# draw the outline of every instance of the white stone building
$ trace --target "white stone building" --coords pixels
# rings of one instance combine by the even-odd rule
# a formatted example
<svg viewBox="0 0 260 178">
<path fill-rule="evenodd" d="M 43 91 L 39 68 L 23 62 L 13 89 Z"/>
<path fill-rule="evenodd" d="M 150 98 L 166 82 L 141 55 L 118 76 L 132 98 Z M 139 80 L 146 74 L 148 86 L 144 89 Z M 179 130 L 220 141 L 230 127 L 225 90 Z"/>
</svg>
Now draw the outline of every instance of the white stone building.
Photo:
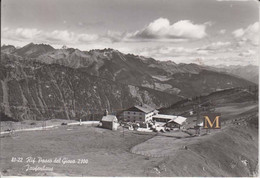
<svg viewBox="0 0 260 178">
<path fill-rule="evenodd" d="M 145 122 L 152 121 L 152 117 L 157 114 L 158 114 L 158 111 L 154 108 L 145 104 L 140 104 L 142 105 L 136 105 L 124 111 L 122 115 L 124 120 L 124 121 L 131 122 Z"/>
</svg>

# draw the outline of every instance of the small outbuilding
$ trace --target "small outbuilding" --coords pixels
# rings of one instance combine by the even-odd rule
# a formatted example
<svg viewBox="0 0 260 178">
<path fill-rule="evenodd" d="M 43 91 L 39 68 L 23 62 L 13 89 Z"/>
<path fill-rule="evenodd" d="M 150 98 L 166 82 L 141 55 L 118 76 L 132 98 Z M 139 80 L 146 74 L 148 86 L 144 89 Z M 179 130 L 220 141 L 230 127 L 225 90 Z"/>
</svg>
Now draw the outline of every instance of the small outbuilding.
<svg viewBox="0 0 260 178">
<path fill-rule="evenodd" d="M 177 118 L 179 116 L 169 115 L 162 114 L 158 114 L 153 116 L 153 121 L 158 122 L 166 123 Z"/>
<path fill-rule="evenodd" d="M 107 115 L 103 116 L 101 121 L 102 125 L 102 127 L 108 129 L 113 130 L 117 130 L 118 126 L 118 120 L 116 116 L 112 115 Z"/>
<path fill-rule="evenodd" d="M 169 121 L 164 125 L 171 128 L 179 128 L 184 125 L 185 121 L 186 123 L 187 118 L 180 116 L 175 116 L 177 117 Z"/>
</svg>

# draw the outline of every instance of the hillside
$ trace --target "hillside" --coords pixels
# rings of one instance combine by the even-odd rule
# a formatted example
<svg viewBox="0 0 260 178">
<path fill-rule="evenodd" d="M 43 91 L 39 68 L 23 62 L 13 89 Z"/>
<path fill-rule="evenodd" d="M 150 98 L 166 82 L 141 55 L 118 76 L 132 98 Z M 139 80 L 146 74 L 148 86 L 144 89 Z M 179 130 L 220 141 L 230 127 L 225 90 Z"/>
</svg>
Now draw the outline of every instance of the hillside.
<svg viewBox="0 0 260 178">
<path fill-rule="evenodd" d="M 257 84 L 259 83 L 259 66 L 254 65 L 250 65 L 244 66 L 235 65 L 227 66 L 219 65 L 217 66 L 213 66 L 214 70 L 221 72 L 223 72 L 237 76 L 241 77 L 242 78 L 246 79 Z"/>
<path fill-rule="evenodd" d="M 254 85 L 252 83 L 230 75 L 209 70 L 205 67 L 194 64 L 176 64 L 170 61 L 162 62 L 157 61 L 151 58 L 146 58 L 129 54 L 124 54 L 116 50 L 111 49 L 97 50 L 93 50 L 86 52 L 70 48 L 68 49 L 62 49 L 54 51 L 38 57 L 37 61 L 48 63 L 58 63 L 58 64 L 74 68 L 83 68 L 91 74 L 119 82 L 133 85 L 146 87 L 157 90 L 186 97 L 195 96 L 199 94 L 208 94 L 218 89 L 222 89 L 241 86 Z"/>
<path fill-rule="evenodd" d="M 21 48 L 17 49 L 12 52 L 13 54 L 26 58 L 24 57 L 29 58 L 37 58 L 39 56 L 54 50 L 54 48 L 52 46 L 44 44 L 37 44 L 31 43 Z"/>
<path fill-rule="evenodd" d="M 104 78 L 91 75 L 83 69 L 75 69 L 55 64 L 44 64 L 36 62 L 20 60 L 11 58 L 3 54 L 2 57 L 1 73 L 0 77 L 1 81 L 0 85 L 2 90 L 0 90 L 1 107 L 1 111 L 7 115 L 19 120 L 30 119 L 39 119 L 39 120 L 52 118 L 81 119 L 89 119 L 91 115 L 103 114 L 105 108 L 111 112 L 115 112 L 131 106 L 140 102 L 147 103 L 153 106 L 166 106 L 180 99 L 178 96 L 139 86 L 123 84 Z"/>
<path fill-rule="evenodd" d="M 229 108 L 225 108 L 218 107 L 224 115 L 229 115 L 228 122 L 224 122 L 221 129 L 213 130 L 207 135 L 203 129 L 201 136 L 191 136 L 185 132 L 177 131 L 173 131 L 165 133 L 144 133 L 120 128 L 116 131 L 112 131 L 107 129 L 89 125 L 61 125 L 60 122 L 71 122 L 64 120 L 51 120 L 49 124 L 58 123 L 58 126 L 37 131 L 23 131 L 10 134 L 1 135 L 1 149 L 3 153 L 0 156 L 1 160 L 1 174 L 5 176 L 19 176 L 23 175 L 30 176 L 116 176 L 130 176 L 139 177 L 147 176 L 152 177 L 169 176 L 173 177 L 177 176 L 188 177 L 192 176 L 203 177 L 209 176 L 221 177 L 241 177 L 258 176 L 258 104 L 252 100 L 238 103 L 229 103 Z M 41 156 L 45 159 L 63 158 L 76 159 L 88 159 L 88 164 L 58 164 L 54 163 L 42 164 L 44 163 L 34 164 L 30 163 L 30 166 L 44 166 L 53 167 L 53 171 L 25 171 L 27 163 L 15 163 L 10 161 L 13 155 L 19 151 L 19 156 L 25 159 L 27 156 L 37 157 Z M 29 121 L 23 124 L 36 123 L 40 128 L 43 121 Z M 236 108 L 239 113 L 229 109 L 231 107 Z M 20 128 L 21 124 L 15 124 Z M 219 97 L 223 94 L 218 93 Z"/>
<path fill-rule="evenodd" d="M 227 177 L 241 177 L 258 176 L 258 161 L 257 157 L 258 153 L 258 113 L 254 112 L 251 112 L 249 117 L 248 115 L 242 119 L 234 122 L 219 131 L 212 132 L 210 135 L 205 135 L 201 137 L 194 138 L 180 139 L 174 142 L 173 138 L 162 138 L 153 144 L 156 145 L 165 145 L 158 150 L 158 152 L 163 155 L 166 150 L 170 156 L 154 166 L 158 171 L 150 172 L 149 176 L 182 176 L 186 177 L 193 176 L 205 177 L 209 176 L 220 177 L 220 176 Z M 187 150 L 183 149 L 184 145 L 188 148 Z M 156 149 L 150 145 L 151 149 Z M 144 147 L 146 145 L 140 145 L 140 146 Z"/>
<path fill-rule="evenodd" d="M 165 136 L 164 134 L 154 137 L 132 148 L 132 152 L 136 154 L 151 157 L 155 157 L 162 160 L 155 164 L 150 170 L 147 176 L 182 176 L 186 177 L 193 176 L 205 177 L 209 176 L 220 177 L 241 177 L 258 176 L 258 138 L 258 91 L 252 88 L 248 89 L 236 88 L 213 93 L 209 95 L 201 97 L 195 97 L 191 100 L 183 100 L 174 104 L 170 107 L 160 109 L 160 113 L 181 115 L 187 117 L 187 125 L 185 125 L 186 131 L 182 132 L 169 133 Z M 196 122 L 197 114 L 193 107 L 200 103 L 201 114 L 206 107 L 214 108 L 214 112 L 221 113 L 221 129 L 212 130 L 207 134 L 203 128 L 200 136 L 194 136 L 195 131 L 193 128 Z M 188 115 L 191 110 L 195 111 L 194 115 Z"/>
<path fill-rule="evenodd" d="M 249 86 L 251 87 L 243 88 L 236 88 L 213 92 L 211 94 L 203 96 L 197 96 L 192 98 L 186 99 L 179 101 L 168 107 L 166 107 L 160 108 L 160 112 L 165 114 L 184 115 L 189 115 L 189 111 L 194 111 L 195 115 L 196 114 L 196 110 L 195 106 L 199 105 L 201 109 L 200 110 L 204 109 L 202 108 L 209 109 L 214 109 L 218 107 L 224 107 L 229 104 L 240 104 L 246 102 L 258 102 L 258 87 L 254 86 Z"/>
<path fill-rule="evenodd" d="M 63 64 L 41 62 L 28 59 L 11 54 L 3 53 L 1 57 L 0 74 L 1 86 L 0 95 L 2 116 L 10 121 L 5 122 L 6 128 L 18 128 L 25 127 L 31 128 L 44 126 L 42 120 L 48 119 L 47 125 L 57 123 L 57 126 L 40 130 L 24 131 L 1 135 L 1 150 L 5 153 L 1 155 L 1 175 L 56 176 L 181 176 L 236 176 L 245 177 L 258 175 L 258 103 L 258 87 L 247 81 L 227 74 L 206 70 L 201 70 L 197 64 L 192 72 L 188 73 L 190 65 L 182 64 L 183 68 L 169 69 L 165 66 L 160 67 L 160 71 L 166 71 L 168 79 L 156 76 L 162 84 L 166 82 L 183 87 L 183 91 L 175 94 L 137 85 L 132 85 L 100 75 L 103 72 L 94 74 L 82 67 L 69 67 Z M 98 120 L 106 107 L 112 113 L 140 102 L 144 102 L 161 108 L 160 113 L 179 115 L 187 117 L 187 123 L 185 131 L 173 131 L 165 133 L 142 133 L 121 128 L 116 132 L 90 125 L 62 125 L 61 122 L 70 123 L 69 119 Z M 51 163 L 46 165 L 54 168 L 51 172 L 40 172 L 30 171 L 26 172 L 24 167 L 27 163 L 18 164 L 10 162 L 11 157 L 18 152 L 23 159 L 29 156 L 41 156 L 45 158 L 66 157 L 73 159 L 88 159 L 88 165 L 68 164 L 64 165 Z M 203 128 L 200 136 L 194 136 L 194 125 L 196 117 L 196 105 L 199 105 L 201 111 L 213 109 L 221 114 L 221 129 L 212 131 L 208 135 Z M 208 87 L 212 87 L 212 93 L 205 95 L 205 91 L 198 90 L 199 87 Z M 183 92 L 187 94 L 192 93 L 188 98 L 181 96 Z M 143 64 L 150 64 L 150 59 L 144 60 Z M 185 68 L 187 72 L 176 72 Z M 190 110 L 194 111 L 193 115 L 189 116 Z M 229 89 L 230 85 L 239 87 Z M 228 80 L 232 80 L 232 84 L 227 84 Z M 15 123 L 13 119 L 22 121 Z M 130 71 L 135 70 L 128 66 Z M 193 96 L 194 93 L 202 96 Z M 20 145 L 14 148 L 13 144 Z"/>
<path fill-rule="evenodd" d="M 2 46 L 1 47 L 1 52 L 6 53 L 12 53 L 17 49 L 12 45 L 4 45 Z"/>
<path fill-rule="evenodd" d="M 246 80 L 220 72 L 214 71 L 199 65 L 193 64 L 176 64 L 170 61 L 161 62 L 151 58 L 147 58 L 130 54 L 124 54 L 116 50 L 110 49 L 99 50 L 81 51 L 77 49 L 69 48 L 55 49 L 49 45 L 45 44 L 35 44 L 31 43 L 21 48 L 17 49 L 10 46 L 4 46 L 1 48 L 0 87 L 1 112 L 16 119 L 25 119 L 32 118 L 36 119 L 57 118 L 76 119 L 74 118 L 88 119 L 95 114 L 101 114 L 105 108 L 113 113 L 141 102 L 151 105 L 157 108 L 169 106 L 179 100 L 192 97 L 199 95 L 205 95 L 220 90 L 230 88 L 251 86 L 255 84 Z"/>
</svg>

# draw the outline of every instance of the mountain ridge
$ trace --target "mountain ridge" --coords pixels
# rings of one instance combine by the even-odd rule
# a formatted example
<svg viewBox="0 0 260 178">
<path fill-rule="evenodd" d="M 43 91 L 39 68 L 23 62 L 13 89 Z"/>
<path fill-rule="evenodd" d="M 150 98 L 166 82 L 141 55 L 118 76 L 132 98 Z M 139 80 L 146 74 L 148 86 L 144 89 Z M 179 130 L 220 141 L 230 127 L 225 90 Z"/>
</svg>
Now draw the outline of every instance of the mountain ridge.
<svg viewBox="0 0 260 178">
<path fill-rule="evenodd" d="M 221 65 L 211 66 L 210 67 L 214 70 L 227 73 L 230 74 L 234 74 L 232 75 L 237 76 L 248 80 L 257 84 L 259 83 L 259 66 L 254 65 L 250 64 L 245 66 L 235 65 L 225 66 Z"/>
<path fill-rule="evenodd" d="M 205 95 L 215 91 L 239 87 L 244 87 L 255 84 L 246 80 L 221 72 L 210 70 L 206 67 L 195 64 L 177 64 L 171 61 L 161 62 L 151 58 L 147 58 L 129 54 L 124 54 L 116 50 L 111 49 L 82 51 L 72 48 L 53 49 L 45 45 L 28 44 L 25 48 L 20 48 L 10 53 L 2 51 L 1 53 L 0 82 L 0 89 L 1 112 L 9 116 L 22 120 L 28 118 L 65 118 L 69 119 L 82 118 L 88 118 L 93 112 L 91 109 L 97 110 L 102 115 L 104 108 L 112 112 L 116 112 L 119 108 L 123 109 L 139 103 L 146 103 L 156 107 L 166 107 L 174 103 L 179 100 L 200 95 Z M 55 109 L 51 109 L 52 106 L 59 106 Z"/>
</svg>

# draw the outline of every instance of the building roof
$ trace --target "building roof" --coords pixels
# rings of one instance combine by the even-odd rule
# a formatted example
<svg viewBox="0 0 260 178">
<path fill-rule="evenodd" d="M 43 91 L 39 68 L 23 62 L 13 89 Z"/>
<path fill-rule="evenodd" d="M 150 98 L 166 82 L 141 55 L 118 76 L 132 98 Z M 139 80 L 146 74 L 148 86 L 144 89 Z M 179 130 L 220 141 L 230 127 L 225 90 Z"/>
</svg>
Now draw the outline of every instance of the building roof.
<svg viewBox="0 0 260 178">
<path fill-rule="evenodd" d="M 153 118 L 167 119 L 168 120 L 176 119 L 178 116 L 171 115 L 157 114 L 158 115 L 154 115 Z"/>
<path fill-rule="evenodd" d="M 176 116 L 176 118 L 171 120 L 171 121 L 168 122 L 174 122 L 180 125 L 182 125 L 187 119 L 187 118 L 180 116 Z"/>
<path fill-rule="evenodd" d="M 203 122 L 195 124 L 198 126 L 202 126 L 201 127 L 203 126 Z"/>
<path fill-rule="evenodd" d="M 144 104 L 140 105 L 136 105 L 126 110 L 127 111 L 141 111 L 145 113 L 149 113 L 153 111 L 158 111 L 156 109 L 151 107 L 151 106 Z"/>
<path fill-rule="evenodd" d="M 117 122 L 118 121 L 116 116 L 114 115 L 106 115 L 108 116 L 103 116 L 101 121 L 111 122 L 115 122 L 113 121 Z"/>
<path fill-rule="evenodd" d="M 168 115 L 160 114 L 156 114 L 158 115 L 154 115 L 153 118 L 156 118 L 168 120 L 168 123 L 173 122 L 178 123 L 176 124 L 182 125 L 183 123 L 184 122 L 185 122 L 187 118 L 180 116 Z"/>
</svg>

